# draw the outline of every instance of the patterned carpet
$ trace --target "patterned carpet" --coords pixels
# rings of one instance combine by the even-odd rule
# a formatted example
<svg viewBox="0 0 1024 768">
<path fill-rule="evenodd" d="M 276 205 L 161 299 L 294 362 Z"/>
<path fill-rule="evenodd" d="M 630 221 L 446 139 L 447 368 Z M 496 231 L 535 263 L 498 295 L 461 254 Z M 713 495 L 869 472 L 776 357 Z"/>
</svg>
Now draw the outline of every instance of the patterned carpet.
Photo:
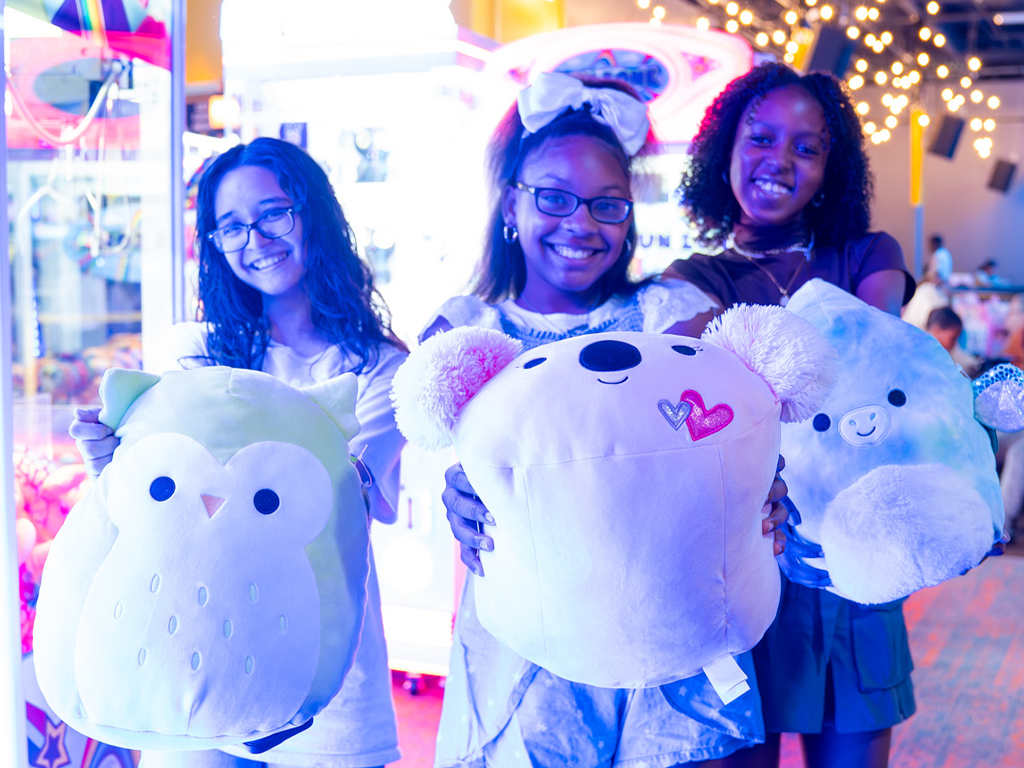
<svg viewBox="0 0 1024 768">
<path fill-rule="evenodd" d="M 967 575 L 912 595 L 905 606 L 915 664 L 913 676 L 918 706 L 917 715 L 895 728 L 890 764 L 894 768 L 975 768 L 979 766 L 1024 766 L 1024 556 L 1024 546 L 1011 546 L 1008 557 L 991 558 Z M 431 768 L 434 738 L 443 692 L 432 680 L 415 695 L 404 689 L 399 675 L 394 690 L 399 719 L 400 740 L 405 757 L 394 765 L 398 768 Z M 785 737 L 782 768 L 799 768 L 802 764 L 798 741 Z"/>
</svg>

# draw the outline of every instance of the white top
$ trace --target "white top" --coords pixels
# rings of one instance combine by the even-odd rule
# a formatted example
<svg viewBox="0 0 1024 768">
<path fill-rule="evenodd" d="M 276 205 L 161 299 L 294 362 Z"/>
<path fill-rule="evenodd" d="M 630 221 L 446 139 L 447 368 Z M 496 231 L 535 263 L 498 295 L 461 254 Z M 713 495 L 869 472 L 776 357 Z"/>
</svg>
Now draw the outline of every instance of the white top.
<svg viewBox="0 0 1024 768">
<path fill-rule="evenodd" d="M 277 764 L 304 766 L 330 765 L 345 768 L 376 766 L 395 761 L 400 758 L 376 571 L 371 549 L 367 596 L 367 610 L 360 642 L 353 665 L 338 695 L 314 720 L 313 726 L 258 757 L 236 747 L 223 748 L 223 752 Z M 376 366 L 357 374 L 358 386 L 356 413 L 361 431 L 349 442 L 350 453 L 361 456 L 373 475 L 375 492 L 371 489 L 371 515 L 385 523 L 394 523 L 398 492 L 400 452 L 405 441 L 396 426 L 390 396 L 392 376 L 407 354 L 389 345 L 383 345 Z M 333 345 L 320 355 L 305 359 L 285 345 L 271 341 L 264 358 L 263 371 L 297 388 L 321 382 L 353 369 L 357 361 Z M 174 325 L 162 370 L 208 366 L 206 340 L 208 325 L 196 322 L 185 322 Z"/>
</svg>

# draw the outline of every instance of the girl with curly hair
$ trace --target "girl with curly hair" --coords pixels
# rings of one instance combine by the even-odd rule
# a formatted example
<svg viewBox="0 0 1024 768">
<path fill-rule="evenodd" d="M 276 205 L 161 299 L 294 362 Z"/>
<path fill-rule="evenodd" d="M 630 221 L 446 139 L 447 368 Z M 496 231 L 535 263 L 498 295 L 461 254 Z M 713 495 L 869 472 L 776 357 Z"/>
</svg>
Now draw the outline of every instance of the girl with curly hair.
<svg viewBox="0 0 1024 768">
<path fill-rule="evenodd" d="M 692 282 L 718 301 L 720 311 L 736 303 L 785 304 L 794 291 L 812 277 L 822 278 L 895 315 L 914 292 L 914 281 L 906 271 L 901 249 L 891 235 L 869 232 L 872 181 L 860 125 L 849 96 L 835 77 L 825 74 L 801 75 L 779 63 L 766 63 L 731 83 L 709 108 L 692 146 L 680 189 L 683 209 L 699 231 L 698 243 L 717 253 L 676 261 L 668 272 Z M 753 652 L 767 735 L 766 742 L 725 758 L 728 766 L 778 766 L 781 732 L 802 733 L 805 761 L 810 768 L 848 766 L 879 768 L 887 765 L 892 726 L 913 714 L 915 706 L 910 676 L 912 666 L 901 601 L 879 606 L 860 605 L 814 587 L 812 574 L 801 584 L 786 578 L 778 618 Z"/>
<path fill-rule="evenodd" d="M 367 501 L 369 515 L 388 524 L 394 522 L 398 491 L 399 457 L 404 440 L 396 427 L 390 400 L 391 379 L 408 351 L 390 330 L 388 312 L 374 287 L 372 273 L 359 257 L 353 234 L 323 169 L 301 149 L 278 139 L 260 138 L 219 155 L 201 177 L 198 196 L 199 295 L 202 320 L 173 326 L 165 368 L 221 365 L 263 371 L 295 387 L 307 387 L 350 371 L 358 375 L 356 413 L 361 430 L 348 447 L 373 478 Z M 380 766 L 400 759 L 376 573 L 371 554 L 366 616 L 354 665 L 338 694 L 307 729 L 251 760 L 243 747 L 191 752 L 144 751 L 142 768 L 253 768 L 326 765 L 354 768 Z M 110 461 L 120 439 L 98 420 L 99 408 L 82 408 L 70 428 L 91 473 L 97 476 Z"/>
</svg>

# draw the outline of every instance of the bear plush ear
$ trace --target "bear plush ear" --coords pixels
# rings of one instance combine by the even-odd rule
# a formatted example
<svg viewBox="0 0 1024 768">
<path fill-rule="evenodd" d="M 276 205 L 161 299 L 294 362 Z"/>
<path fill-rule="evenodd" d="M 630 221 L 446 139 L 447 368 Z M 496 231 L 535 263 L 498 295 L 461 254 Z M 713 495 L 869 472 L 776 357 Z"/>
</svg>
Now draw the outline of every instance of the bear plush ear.
<svg viewBox="0 0 1024 768">
<path fill-rule="evenodd" d="M 741 305 L 730 309 L 713 321 L 701 338 L 728 349 L 741 358 L 750 370 L 764 379 L 782 405 L 781 421 L 786 422 L 804 421 L 818 411 L 836 383 L 839 373 L 838 354 L 809 322 L 780 307 Z"/>
<path fill-rule="evenodd" d="M 355 415 L 356 399 L 359 381 L 354 373 L 345 373 L 326 381 L 302 388 L 303 392 L 321 407 L 338 427 L 346 440 L 350 442 L 360 431 L 360 425 Z"/>
<path fill-rule="evenodd" d="M 118 428 L 126 412 L 137 399 L 160 380 L 160 376 L 141 371 L 117 368 L 111 368 L 106 371 L 102 377 L 99 389 L 100 398 L 103 404 L 99 417 L 100 422 L 115 430 Z"/>
<path fill-rule="evenodd" d="M 974 394 L 974 408 L 975 418 L 984 426 L 1006 432 L 1015 432 L 1024 430 L 1024 372 L 1015 366 L 1007 363 L 1000 363 L 972 382 Z"/>
<path fill-rule="evenodd" d="M 430 450 L 444 448 L 452 444 L 452 429 L 462 407 L 492 378 L 513 360 L 521 351 L 521 343 L 495 330 L 469 327 L 462 327 L 432 336 L 411 352 L 409 357 L 396 372 L 393 380 L 392 395 L 398 428 L 413 443 Z"/>
</svg>

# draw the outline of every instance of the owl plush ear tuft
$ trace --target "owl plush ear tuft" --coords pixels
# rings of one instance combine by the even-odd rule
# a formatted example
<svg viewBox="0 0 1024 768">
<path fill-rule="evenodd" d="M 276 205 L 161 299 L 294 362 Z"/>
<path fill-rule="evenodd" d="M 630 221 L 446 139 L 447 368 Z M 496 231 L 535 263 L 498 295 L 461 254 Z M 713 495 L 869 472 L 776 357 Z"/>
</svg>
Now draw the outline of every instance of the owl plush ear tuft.
<svg viewBox="0 0 1024 768">
<path fill-rule="evenodd" d="M 356 399 L 358 388 L 358 379 L 354 373 L 345 373 L 332 379 L 303 388 L 302 391 L 321 407 L 337 426 L 348 442 L 360 432 L 360 426 L 355 414 Z"/>
<path fill-rule="evenodd" d="M 509 364 L 521 352 L 521 343 L 497 331 L 483 328 L 463 327 L 432 336 L 412 352 L 396 373 L 393 381 L 392 398 L 396 408 L 396 421 L 400 430 L 410 441 L 426 449 L 434 450 L 450 446 L 452 442 L 452 428 L 461 409 L 489 380 Z"/>
<path fill-rule="evenodd" d="M 820 408 L 838 379 L 838 354 L 809 322 L 780 307 L 741 305 L 729 310 L 714 320 L 701 338 L 728 349 L 741 358 L 750 370 L 765 380 L 782 405 L 781 421 L 798 422 L 807 419 Z"/>
<path fill-rule="evenodd" d="M 98 418 L 102 423 L 116 430 L 120 424 L 125 414 L 134 402 L 145 392 L 160 381 L 160 376 L 136 370 L 113 368 L 105 372 L 100 383 L 99 392 L 103 407 Z"/>
</svg>

